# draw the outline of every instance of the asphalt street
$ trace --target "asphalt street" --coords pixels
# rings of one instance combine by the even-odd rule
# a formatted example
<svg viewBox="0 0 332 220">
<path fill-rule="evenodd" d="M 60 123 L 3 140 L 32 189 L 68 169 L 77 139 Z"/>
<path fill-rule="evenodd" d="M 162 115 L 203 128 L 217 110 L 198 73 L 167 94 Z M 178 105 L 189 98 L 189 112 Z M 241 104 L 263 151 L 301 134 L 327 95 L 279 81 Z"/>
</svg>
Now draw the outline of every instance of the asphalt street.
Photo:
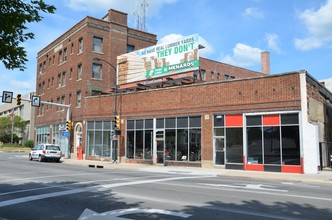
<svg viewBox="0 0 332 220">
<path fill-rule="evenodd" d="M 9 153 L 0 153 L 0 219 L 127 219 L 269 219 L 331 219 L 332 213 L 332 185 L 329 180 L 318 182 L 300 181 L 284 178 L 279 179 L 273 178 L 249 178 L 245 176 L 232 176 L 219 170 L 179 168 L 173 167 L 135 166 L 86 161 L 76 161 L 63 158 L 62 163 L 29 161 L 25 154 Z M 324 174 L 327 178 L 330 174 Z"/>
</svg>

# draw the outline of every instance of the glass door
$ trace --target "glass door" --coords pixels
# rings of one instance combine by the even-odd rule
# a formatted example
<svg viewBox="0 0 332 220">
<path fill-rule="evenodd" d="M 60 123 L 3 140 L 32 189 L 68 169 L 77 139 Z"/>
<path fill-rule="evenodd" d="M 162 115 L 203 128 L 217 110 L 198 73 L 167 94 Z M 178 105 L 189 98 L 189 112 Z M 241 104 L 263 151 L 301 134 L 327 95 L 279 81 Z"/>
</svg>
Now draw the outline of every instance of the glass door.
<svg viewBox="0 0 332 220">
<path fill-rule="evenodd" d="M 164 152 L 165 145 L 164 136 L 164 130 L 157 130 L 156 133 L 156 148 L 157 158 L 156 163 L 159 164 L 163 164 L 164 162 L 165 157 Z"/>
<path fill-rule="evenodd" d="M 215 154 L 214 157 L 215 165 L 224 165 L 225 163 L 225 142 L 224 137 L 215 137 L 214 140 L 214 150 Z"/>
</svg>

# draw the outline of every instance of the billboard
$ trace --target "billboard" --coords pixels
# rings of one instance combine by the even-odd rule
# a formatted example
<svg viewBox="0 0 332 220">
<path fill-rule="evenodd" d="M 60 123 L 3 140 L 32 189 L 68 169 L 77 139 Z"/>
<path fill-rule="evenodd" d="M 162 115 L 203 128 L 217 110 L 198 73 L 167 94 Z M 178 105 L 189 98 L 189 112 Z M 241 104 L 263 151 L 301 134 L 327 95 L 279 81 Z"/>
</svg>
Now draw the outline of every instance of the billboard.
<svg viewBox="0 0 332 220">
<path fill-rule="evenodd" d="M 198 34 L 187 36 L 175 41 L 157 45 L 145 48 L 125 54 L 121 55 L 117 57 L 118 77 L 118 85 L 121 85 L 138 81 L 142 81 L 174 74 L 196 70 L 199 68 L 199 57 L 198 50 L 199 44 L 198 42 L 199 38 Z"/>
</svg>

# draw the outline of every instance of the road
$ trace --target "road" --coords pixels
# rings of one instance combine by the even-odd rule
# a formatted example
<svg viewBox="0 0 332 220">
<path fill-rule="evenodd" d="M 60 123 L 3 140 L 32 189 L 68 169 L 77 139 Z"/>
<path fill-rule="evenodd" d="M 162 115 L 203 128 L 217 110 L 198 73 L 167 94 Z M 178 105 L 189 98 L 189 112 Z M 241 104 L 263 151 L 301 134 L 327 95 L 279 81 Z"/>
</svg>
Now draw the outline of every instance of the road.
<svg viewBox="0 0 332 220">
<path fill-rule="evenodd" d="M 320 219 L 332 219 L 332 185 L 324 185 L 290 182 L 282 182 L 267 180 L 256 180 L 216 176 L 212 174 L 195 174 L 183 172 L 149 172 L 142 170 L 110 169 L 94 168 L 51 162 L 28 161 L 27 156 L 21 153 L 0 153 L 0 219 L 78 219 L 82 220 L 91 219 Z"/>
</svg>

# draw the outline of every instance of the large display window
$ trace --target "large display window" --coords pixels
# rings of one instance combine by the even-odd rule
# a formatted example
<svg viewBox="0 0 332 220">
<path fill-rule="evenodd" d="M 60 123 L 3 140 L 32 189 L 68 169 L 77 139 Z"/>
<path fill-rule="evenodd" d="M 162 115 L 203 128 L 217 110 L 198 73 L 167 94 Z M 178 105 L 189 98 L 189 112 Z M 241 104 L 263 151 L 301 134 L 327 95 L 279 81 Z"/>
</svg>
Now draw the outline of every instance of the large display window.
<svg viewBox="0 0 332 220">
<path fill-rule="evenodd" d="M 156 129 L 164 132 L 163 141 L 163 146 L 159 146 L 159 151 L 164 152 L 165 158 L 169 161 L 201 161 L 201 116 L 189 116 L 184 117 L 160 118 L 156 118 Z M 151 160 L 153 155 L 153 119 L 139 119 L 135 120 L 127 120 L 126 158 L 130 159 L 140 159 Z"/>
</svg>

